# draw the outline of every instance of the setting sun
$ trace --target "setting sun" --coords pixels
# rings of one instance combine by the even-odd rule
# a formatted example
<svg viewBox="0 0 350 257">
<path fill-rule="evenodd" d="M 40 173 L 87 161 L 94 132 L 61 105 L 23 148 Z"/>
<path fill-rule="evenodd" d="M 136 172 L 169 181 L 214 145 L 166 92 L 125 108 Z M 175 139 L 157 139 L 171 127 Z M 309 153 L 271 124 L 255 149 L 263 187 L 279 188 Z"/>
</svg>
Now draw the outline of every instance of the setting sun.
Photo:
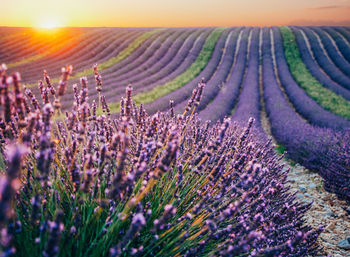
<svg viewBox="0 0 350 257">
<path fill-rule="evenodd" d="M 36 22 L 36 26 L 37 28 L 46 29 L 54 29 L 56 28 L 65 26 L 61 20 L 59 18 L 49 17 L 43 19 L 42 17 L 39 18 L 41 19 Z"/>
<path fill-rule="evenodd" d="M 45 23 L 39 26 L 40 28 L 49 29 L 53 29 L 61 26 L 55 23 Z"/>
</svg>

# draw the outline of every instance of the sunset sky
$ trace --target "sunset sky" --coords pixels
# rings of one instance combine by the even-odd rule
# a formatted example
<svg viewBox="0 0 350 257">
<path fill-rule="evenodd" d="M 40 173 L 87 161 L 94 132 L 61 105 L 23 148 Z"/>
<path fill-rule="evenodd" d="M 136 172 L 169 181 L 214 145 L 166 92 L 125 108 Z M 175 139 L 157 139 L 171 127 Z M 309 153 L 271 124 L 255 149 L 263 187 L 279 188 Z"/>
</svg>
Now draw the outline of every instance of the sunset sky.
<svg viewBox="0 0 350 257">
<path fill-rule="evenodd" d="M 1 0 L 0 26 L 50 27 L 61 26 L 76 26 L 91 27 L 104 26 L 127 27 L 132 26 L 143 27 L 198 26 L 232 26 L 245 25 L 252 26 L 289 25 L 350 25 L 350 0 L 264 0 L 142 0 L 31 0 Z"/>
</svg>

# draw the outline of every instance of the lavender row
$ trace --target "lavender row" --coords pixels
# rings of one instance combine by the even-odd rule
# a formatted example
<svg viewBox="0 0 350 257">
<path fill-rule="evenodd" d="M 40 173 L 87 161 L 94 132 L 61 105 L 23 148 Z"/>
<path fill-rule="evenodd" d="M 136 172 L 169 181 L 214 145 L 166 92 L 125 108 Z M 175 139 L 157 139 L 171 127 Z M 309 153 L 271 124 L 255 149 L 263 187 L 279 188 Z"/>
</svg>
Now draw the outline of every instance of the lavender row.
<svg viewBox="0 0 350 257">
<path fill-rule="evenodd" d="M 202 95 L 201 104 L 197 106 L 196 110 L 199 111 L 205 108 L 205 107 L 216 95 L 220 89 L 220 87 L 226 79 L 229 72 L 233 64 L 233 60 L 238 36 L 240 29 L 236 29 L 230 32 L 227 36 L 225 43 L 222 49 L 222 53 L 221 58 L 218 63 L 216 67 L 214 72 L 209 76 L 203 76 L 206 82 L 206 88 Z M 175 112 L 179 113 L 183 112 L 188 102 L 184 100 L 180 102 L 175 102 Z"/>
<path fill-rule="evenodd" d="M 167 58 L 168 63 L 163 66 L 154 66 L 160 70 L 154 70 L 156 71 L 153 75 L 149 76 L 145 74 L 144 78 L 133 85 L 135 92 L 141 92 L 149 89 L 160 84 L 162 84 L 173 79 L 187 69 L 197 57 L 203 45 L 211 30 L 206 30 L 199 35 L 200 30 L 197 30 L 196 32 L 187 38 L 183 44 L 180 49 L 172 48 L 169 54 L 171 58 Z M 111 84 L 109 88 L 103 90 L 103 93 L 107 99 L 110 99 L 111 101 L 117 97 L 121 97 L 124 91 L 119 85 L 114 85 L 111 81 Z M 68 98 L 64 99 L 64 107 L 70 106 L 72 101 Z M 92 99 L 97 99 L 97 93 L 95 92 L 91 96 Z M 93 89 L 93 84 L 89 86 Z M 103 74 L 106 72 L 104 70 Z M 153 69 L 154 67 L 150 68 Z"/>
<path fill-rule="evenodd" d="M 61 43 L 65 40 L 69 40 L 78 36 L 81 35 L 81 32 L 78 33 L 78 35 L 65 35 L 60 37 L 56 40 L 51 39 L 47 38 L 41 39 L 33 37 L 32 31 L 22 33 L 28 36 L 23 38 L 22 35 L 11 34 L 7 34 L 7 36 L 14 36 L 9 39 L 6 39 L 6 34 L 4 41 L 0 45 L 0 58 L 2 61 L 11 63 L 14 62 L 36 55 L 48 49 L 57 43 Z"/>
<path fill-rule="evenodd" d="M 350 131 L 343 131 L 340 135 L 330 129 L 323 129 L 311 126 L 303 121 L 294 111 L 289 105 L 280 89 L 275 76 L 271 52 L 271 41 L 269 29 L 265 29 L 263 34 L 262 63 L 264 95 L 266 110 L 270 121 L 272 133 L 278 142 L 286 147 L 287 153 L 290 158 L 300 163 L 307 168 L 319 172 L 325 181 L 324 185 L 326 189 L 337 194 L 341 198 L 350 201 L 350 192 L 348 189 L 350 186 L 350 175 L 348 171 L 349 163 L 350 143 Z"/>
<path fill-rule="evenodd" d="M 350 78 L 349 78 L 343 73 L 330 61 L 321 47 L 319 43 L 318 39 L 313 32 L 308 28 L 304 27 L 299 30 L 302 30 L 305 34 L 312 50 L 313 51 L 313 55 L 316 60 L 321 68 L 324 70 L 331 79 L 343 87 L 347 89 L 350 89 Z"/>
<path fill-rule="evenodd" d="M 96 48 L 92 52 L 93 56 L 91 57 L 90 62 L 84 58 L 84 60 L 74 60 L 73 66 L 78 68 L 76 69 L 81 70 L 83 70 L 89 68 L 91 68 L 91 62 L 95 63 L 102 63 L 114 56 L 116 56 L 123 50 L 132 42 L 139 36 L 144 32 L 135 30 L 124 34 L 122 35 L 116 35 L 112 37 L 113 41 L 110 43 L 103 42 L 100 44 L 104 47 L 101 50 Z"/>
<path fill-rule="evenodd" d="M 117 54 L 125 48 L 141 33 L 143 33 L 142 32 L 135 31 L 130 33 L 124 37 L 120 38 L 120 40 L 116 40 L 111 46 L 107 48 L 95 57 L 94 60 L 103 62 L 103 61 L 107 60 L 113 56 L 117 55 Z M 39 79 L 43 79 L 42 73 L 40 74 L 36 74 L 35 81 L 34 79 L 34 84 L 36 84 L 37 83 Z M 33 87 L 32 89 L 35 94 L 38 95 L 39 91 L 37 87 Z M 47 71 L 50 77 L 54 77 L 57 72 L 56 72 L 52 75 L 48 69 Z M 86 65 L 89 66 L 91 65 L 86 62 L 82 62 L 82 65 Z M 70 86 L 67 91 L 72 92 L 72 88 Z M 61 60 L 61 61 L 65 63 L 65 60 Z M 74 81 L 78 83 L 78 80 Z M 54 60 L 53 63 L 55 63 Z M 78 60 L 79 62 L 79 57 Z"/>
<path fill-rule="evenodd" d="M 132 84 L 136 91 L 137 92 L 143 91 L 156 85 L 161 84 L 162 79 L 169 79 L 173 78 L 178 74 L 183 72 L 194 60 L 188 56 L 188 55 L 193 47 L 197 50 L 197 56 L 206 37 L 202 36 L 201 44 L 196 44 L 197 37 L 200 37 L 202 31 L 197 29 L 194 31 L 188 31 L 177 38 L 172 46 L 168 48 L 165 54 L 161 59 L 150 66 L 144 66 L 136 67 L 134 71 L 139 73 L 134 76 L 129 76 L 124 80 L 119 81 L 109 80 L 109 82 L 114 90 L 104 91 L 104 95 L 108 98 L 115 99 L 116 96 L 120 98 L 123 93 L 123 88 L 128 84 Z M 186 61 L 187 65 L 183 66 L 184 61 Z M 153 54 L 157 56 L 157 53 Z"/>
<path fill-rule="evenodd" d="M 124 67 L 128 67 L 138 60 L 152 44 L 155 40 L 159 39 L 159 37 L 164 38 L 164 37 L 163 33 L 156 33 L 152 35 L 146 40 L 134 51 L 127 57 L 116 64 L 104 70 L 104 74 L 109 74 L 114 72 L 118 72 L 118 70 L 123 68 Z M 68 88 L 67 93 L 68 95 L 65 95 L 64 99 L 69 99 L 69 94 L 73 92 L 72 88 Z M 112 51 L 109 55 L 108 53 L 108 58 L 111 58 L 118 54 L 118 52 Z M 132 40 L 127 40 L 126 44 L 123 44 L 123 47 L 126 47 L 128 43 L 132 43 Z M 79 79 L 74 79 L 76 80 L 72 80 L 72 83 L 79 83 Z M 92 87 L 93 89 L 93 85 L 89 85 Z M 62 100 L 64 101 L 62 102 L 66 101 L 68 100 Z M 93 77 L 92 75 L 91 78 Z"/>
<path fill-rule="evenodd" d="M 350 44 L 350 32 L 348 28 L 347 27 L 343 27 L 337 26 L 339 27 L 334 27 L 334 29 L 342 35 L 345 39 L 347 44 Z"/>
<path fill-rule="evenodd" d="M 323 26 L 322 29 L 329 34 L 336 44 L 343 57 L 350 63 L 350 49 L 348 41 L 347 43 L 346 41 L 340 33 L 332 27 L 329 27 Z"/>
<path fill-rule="evenodd" d="M 312 27 L 312 30 L 317 33 L 318 37 L 319 36 L 324 47 L 327 52 L 328 56 L 331 58 L 334 63 L 346 76 L 350 77 L 350 63 L 342 56 L 334 45 L 330 38 L 327 36 L 326 32 L 321 29 L 317 27 Z"/>
<path fill-rule="evenodd" d="M 211 101 L 216 98 L 217 94 L 219 93 L 220 89 L 225 83 L 234 63 L 235 54 L 237 45 L 238 38 L 241 30 L 243 30 L 240 28 L 230 32 L 228 36 L 228 40 L 226 41 L 224 54 L 218 68 L 211 78 L 206 83 L 206 87 L 204 91 L 202 96 L 201 101 L 196 110 L 196 111 L 200 111 L 204 109 L 209 103 Z"/>
<path fill-rule="evenodd" d="M 299 51 L 302 59 L 307 68 L 313 77 L 315 77 L 324 87 L 345 98 L 345 99 L 350 101 L 350 91 L 337 84 L 337 83 L 332 80 L 324 73 L 320 70 L 320 68 L 312 56 L 300 31 L 292 27 L 291 28 L 295 36 Z"/>
<path fill-rule="evenodd" d="M 89 52 L 90 59 L 85 56 L 81 53 L 75 58 L 70 62 L 78 71 L 90 68 L 92 62 L 97 63 L 95 62 L 101 63 L 108 60 L 112 57 L 117 55 L 118 53 L 124 49 L 143 32 L 135 30 L 127 33 L 120 34 L 116 34 L 110 37 L 109 41 L 103 40 L 97 43 L 97 47 L 93 48 L 93 50 Z M 67 63 L 67 59 L 62 59 L 58 61 L 52 61 L 52 64 L 58 64 L 63 66 Z M 51 75 L 53 77 L 57 77 L 59 76 L 56 72 Z M 53 67 L 51 67 L 51 71 L 53 71 Z"/>
<path fill-rule="evenodd" d="M 79 59 L 83 58 L 96 47 L 95 42 L 103 42 L 104 36 L 109 37 L 113 34 L 113 30 L 106 31 L 104 30 L 98 30 L 97 32 L 85 35 L 80 38 L 76 38 L 78 42 L 69 42 L 60 49 L 54 52 L 49 55 L 34 61 L 17 66 L 16 68 L 22 71 L 21 73 L 24 80 L 27 82 L 37 81 L 38 74 L 42 73 L 42 70 L 45 69 L 53 73 L 51 74 L 56 77 L 59 74 L 58 71 L 53 69 L 55 62 L 64 61 L 68 62 L 73 60 L 77 58 Z"/>
<path fill-rule="evenodd" d="M 140 67 L 149 61 L 150 58 L 155 55 L 164 44 L 169 37 L 171 38 L 179 32 L 176 30 L 167 30 L 158 34 L 157 36 L 150 40 L 150 43 L 147 48 L 144 48 L 142 54 L 140 55 L 131 62 L 129 61 L 127 65 L 119 65 L 119 69 L 114 69 L 114 65 L 110 68 L 105 70 L 106 74 L 104 77 L 107 82 L 114 77 L 118 82 L 119 77 L 124 78 L 130 74 L 132 74 L 136 68 Z M 113 69 L 113 73 L 111 72 Z"/>
<path fill-rule="evenodd" d="M 5 39 L 0 44 L 0 59 L 5 62 L 12 62 L 19 59 L 23 58 L 23 55 L 29 54 L 28 50 L 26 49 L 27 47 L 32 45 L 33 43 L 33 39 L 31 35 L 31 33 L 25 32 L 24 32 L 20 34 L 16 34 L 13 38 L 7 39 L 5 34 Z M 12 34 L 6 34 L 8 35 L 6 36 L 10 35 Z M 16 32 L 11 32 L 14 33 Z M 39 44 L 41 43 L 40 41 Z"/>
<path fill-rule="evenodd" d="M 278 27 L 272 28 L 273 36 L 274 52 L 276 63 L 276 67 L 281 85 L 284 89 L 289 99 L 292 103 L 298 113 L 308 120 L 312 124 L 321 127 L 337 129 L 342 129 L 350 127 L 350 121 L 346 120 L 346 119 L 336 115 L 324 109 L 311 98 L 307 95 L 305 91 L 299 86 L 290 73 L 288 65 L 285 58 L 282 39 L 281 33 Z"/>
<path fill-rule="evenodd" d="M 203 110 L 216 96 L 227 79 L 227 78 L 232 67 L 235 55 L 236 46 L 239 34 L 241 28 L 231 31 L 226 41 L 224 48 L 223 54 L 215 72 L 213 73 L 211 77 L 206 78 L 206 89 L 204 90 L 200 105 L 198 106 L 196 110 L 199 111 Z M 175 110 L 177 112 L 183 112 L 186 106 L 187 101 L 182 101 L 181 103 L 177 103 Z"/>
<path fill-rule="evenodd" d="M 53 55 L 43 59 L 39 65 L 38 69 L 44 69 L 44 67 L 48 67 L 48 69 L 45 68 L 50 73 L 52 77 L 60 77 L 56 70 L 55 72 L 54 65 L 59 64 L 66 65 L 67 62 L 70 63 L 76 67 L 77 71 L 87 69 L 85 68 L 90 68 L 91 62 L 89 64 L 88 60 L 96 62 L 96 61 L 101 62 L 116 55 L 142 33 L 142 31 L 134 31 L 118 32 L 107 35 L 103 34 L 96 38 L 90 43 L 81 43 L 69 50 L 63 49 L 57 51 Z M 32 77 L 25 81 L 37 81 L 36 73 L 33 72 Z M 89 41 L 90 35 L 85 39 Z"/>
<path fill-rule="evenodd" d="M 130 67 L 130 64 L 131 65 L 142 57 L 156 40 L 161 40 L 158 38 L 164 38 L 164 34 L 169 34 L 170 32 L 168 29 L 167 31 L 163 31 L 158 33 L 153 34 L 148 38 L 136 49 L 128 56 L 124 59 L 112 66 L 104 70 L 105 75 L 110 74 L 117 72 L 118 75 L 121 69 L 122 71 L 129 70 L 125 67 Z M 75 82 L 79 80 L 77 79 L 72 81 Z M 116 55 L 112 55 L 108 57 L 113 57 Z"/>
<path fill-rule="evenodd" d="M 169 50 L 163 58 L 153 65 L 142 72 L 136 78 L 138 82 L 134 84 L 139 88 L 144 88 L 155 82 L 158 83 L 159 79 L 169 76 L 171 73 L 176 74 L 182 73 L 194 60 L 198 55 L 205 40 L 207 35 L 209 35 L 209 32 L 204 32 L 197 29 L 193 32 L 184 34 L 176 40 L 173 46 Z M 188 60 L 187 65 L 183 70 L 179 71 L 182 64 Z"/>
<path fill-rule="evenodd" d="M 51 46 L 58 41 L 52 38 L 48 39 L 44 37 L 38 36 L 37 32 L 36 32 L 29 28 L 26 28 L 22 31 L 17 28 L 13 31 L 9 30 L 5 33 L 4 37 L 1 37 L 2 41 L 0 44 L 0 60 L 5 61 L 13 62 L 16 58 L 20 59 L 24 57 L 18 53 L 23 51 L 29 53 L 27 49 L 29 46 L 29 48 L 36 45 L 47 44 L 46 41 L 51 42 L 46 46 Z M 88 33 L 91 31 L 94 33 L 101 29 L 93 29 L 89 28 L 88 30 L 81 28 L 68 28 L 70 29 L 65 29 L 61 32 L 58 32 L 59 36 L 58 40 L 64 40 Z"/>
<path fill-rule="evenodd" d="M 203 120 L 209 120 L 214 121 L 219 120 L 223 120 L 225 116 L 229 116 L 231 112 L 237 101 L 240 91 L 241 86 L 246 68 L 247 56 L 248 39 L 251 29 L 252 28 L 246 28 L 241 32 L 241 36 L 238 47 L 239 47 L 234 65 L 232 71 L 227 80 L 225 84 L 221 89 L 218 94 L 211 103 L 206 106 L 206 108 L 199 113 L 199 117 Z"/>
<path fill-rule="evenodd" d="M 193 88 L 196 88 L 198 82 L 204 77 L 205 80 L 209 80 L 217 69 L 221 59 L 223 51 L 222 50 L 225 45 L 226 40 L 229 33 L 230 33 L 230 29 L 225 29 L 227 30 L 223 31 L 218 41 L 215 46 L 215 48 L 210 60 L 200 74 L 198 75 L 192 80 L 177 90 L 172 92 L 169 94 L 151 103 L 146 105 L 150 113 L 155 113 L 155 112 L 164 110 L 168 108 L 169 102 L 170 100 L 174 101 L 175 105 L 181 103 L 186 99 L 187 99 L 191 96 Z"/>
<path fill-rule="evenodd" d="M 266 136 L 264 131 L 261 126 L 260 111 L 260 105 L 259 72 L 259 67 L 260 51 L 259 47 L 260 43 L 260 28 L 254 28 L 251 34 L 251 38 L 249 50 L 249 54 L 248 65 L 238 102 L 233 114 L 232 119 L 240 124 L 246 123 L 251 116 L 255 119 L 254 128 L 255 133 L 259 136 L 264 137 Z"/>
<path fill-rule="evenodd" d="M 110 84 L 112 83 L 117 84 L 123 83 L 124 88 L 128 84 L 136 81 L 140 77 L 145 76 L 145 70 L 149 69 L 149 67 L 155 66 L 173 46 L 173 43 L 178 39 L 189 35 L 183 31 L 179 30 L 176 30 L 165 36 L 160 40 L 155 40 L 152 44 L 143 55 L 128 68 L 127 67 L 119 69 L 119 70 L 113 73 L 106 74 L 103 80 Z"/>
</svg>

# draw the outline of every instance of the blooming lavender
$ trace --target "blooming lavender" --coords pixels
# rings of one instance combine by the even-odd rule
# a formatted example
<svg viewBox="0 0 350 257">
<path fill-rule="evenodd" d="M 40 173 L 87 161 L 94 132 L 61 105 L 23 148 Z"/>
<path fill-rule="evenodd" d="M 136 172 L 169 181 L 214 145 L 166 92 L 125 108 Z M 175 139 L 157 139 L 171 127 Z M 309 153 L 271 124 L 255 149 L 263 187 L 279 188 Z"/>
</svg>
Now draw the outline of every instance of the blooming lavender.
<svg viewBox="0 0 350 257">
<path fill-rule="evenodd" d="M 201 123 L 195 110 L 199 103 L 205 86 L 204 80 L 198 84 L 186 108 L 187 115 L 175 115 L 173 109 L 149 116 L 142 105 L 137 106 L 132 99 L 132 86 L 126 87 L 126 96 L 122 100 L 120 117 L 112 118 L 105 98 L 101 94 L 101 103 L 89 102 L 88 95 L 87 78 L 81 78 L 81 91 L 75 84 L 72 109 L 61 116 L 60 105 L 54 103 L 65 91 L 71 70 L 65 67 L 57 92 L 46 75 L 45 82 L 38 82 L 43 104 L 39 103 L 29 90 L 25 89 L 29 107 L 23 109 L 23 94 L 18 86 L 12 93 L 7 85 L 17 82 L 5 80 L 5 71 L 1 71 L 2 119 L 0 123 L 2 172 L 0 183 L 1 224 L 0 253 L 9 256 L 15 254 L 29 256 L 236 256 L 303 256 L 315 253 L 318 248 L 316 240 L 322 228 L 313 228 L 304 224 L 303 215 L 311 205 L 298 203 L 286 185 L 287 172 L 279 162 L 281 158 L 275 154 L 270 141 L 258 142 L 252 134 L 253 118 L 244 128 L 227 118 L 210 126 L 209 122 Z M 95 65 L 94 71 L 98 91 L 102 93 L 102 82 Z M 6 107 L 6 102 L 15 103 L 16 108 Z M 7 151 L 6 145 L 14 145 L 11 151 Z M 29 112 L 26 116 L 21 116 L 24 111 Z M 24 158 L 23 146 L 27 150 Z"/>
</svg>

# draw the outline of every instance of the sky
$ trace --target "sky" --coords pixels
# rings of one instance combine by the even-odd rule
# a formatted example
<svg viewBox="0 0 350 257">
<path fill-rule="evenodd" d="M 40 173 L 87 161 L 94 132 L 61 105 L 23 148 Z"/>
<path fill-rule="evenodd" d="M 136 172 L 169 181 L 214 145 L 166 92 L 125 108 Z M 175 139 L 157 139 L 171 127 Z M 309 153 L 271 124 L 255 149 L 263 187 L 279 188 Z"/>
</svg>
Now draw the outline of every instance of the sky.
<svg viewBox="0 0 350 257">
<path fill-rule="evenodd" d="M 0 26 L 49 27 L 62 26 L 77 27 L 98 27 L 102 26 L 121 27 L 177 27 L 200 26 L 275 26 L 282 25 L 345 25 L 350 26 L 350 0 L 220 0 L 0 0 L 1 5 Z"/>
</svg>

